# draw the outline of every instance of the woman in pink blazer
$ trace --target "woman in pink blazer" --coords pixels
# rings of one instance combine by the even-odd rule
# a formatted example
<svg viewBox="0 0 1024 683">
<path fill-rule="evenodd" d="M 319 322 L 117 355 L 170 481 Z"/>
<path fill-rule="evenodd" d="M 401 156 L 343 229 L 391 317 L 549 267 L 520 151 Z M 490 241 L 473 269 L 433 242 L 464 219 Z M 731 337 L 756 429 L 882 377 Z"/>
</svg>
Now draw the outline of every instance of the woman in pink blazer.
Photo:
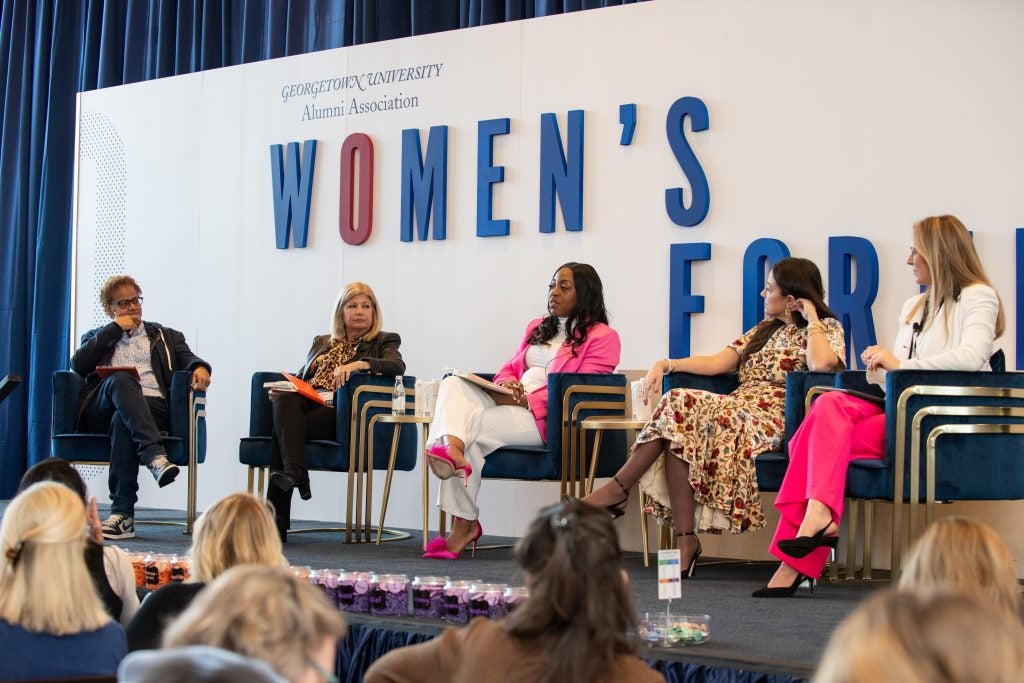
<svg viewBox="0 0 1024 683">
<path fill-rule="evenodd" d="M 546 437 L 547 397 L 547 372 L 611 373 L 619 363 L 621 345 L 618 334 L 608 326 L 601 280 L 592 265 L 570 262 L 560 267 L 550 282 L 547 306 L 549 315 L 531 321 L 516 353 L 502 366 L 493 381 L 510 390 L 510 394 L 489 391 L 464 379 L 453 376 L 442 380 L 430 433 L 437 436 L 425 452 L 426 463 L 441 481 L 439 506 L 454 517 L 452 532 L 448 537 L 436 537 L 427 547 L 424 557 L 455 560 L 471 542 L 475 555 L 476 542 L 482 534 L 477 499 L 485 457 L 502 446 L 543 446 Z"/>
</svg>

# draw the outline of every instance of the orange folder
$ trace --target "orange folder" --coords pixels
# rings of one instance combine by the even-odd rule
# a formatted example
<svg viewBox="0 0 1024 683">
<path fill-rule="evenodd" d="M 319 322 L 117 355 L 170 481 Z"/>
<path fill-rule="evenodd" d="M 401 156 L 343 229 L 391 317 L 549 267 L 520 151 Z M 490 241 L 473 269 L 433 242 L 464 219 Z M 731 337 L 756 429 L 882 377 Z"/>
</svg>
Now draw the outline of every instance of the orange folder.
<svg viewBox="0 0 1024 683">
<path fill-rule="evenodd" d="M 285 372 L 280 373 L 294 385 L 298 393 L 321 405 L 326 405 L 326 401 L 317 391 L 312 385 L 297 377 Z"/>
</svg>

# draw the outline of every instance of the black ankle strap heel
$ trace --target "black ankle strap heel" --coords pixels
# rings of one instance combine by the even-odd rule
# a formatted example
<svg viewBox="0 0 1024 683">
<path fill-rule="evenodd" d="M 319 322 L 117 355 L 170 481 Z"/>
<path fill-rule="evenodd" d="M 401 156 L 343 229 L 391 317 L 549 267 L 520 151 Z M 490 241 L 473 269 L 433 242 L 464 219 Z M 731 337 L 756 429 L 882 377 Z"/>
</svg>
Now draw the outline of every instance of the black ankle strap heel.
<svg viewBox="0 0 1024 683">
<path fill-rule="evenodd" d="M 697 537 L 698 545 L 697 550 L 690 559 L 689 565 L 685 571 L 680 571 L 680 579 L 695 578 L 695 570 L 697 561 L 702 553 L 702 547 L 698 538 Z M 675 534 L 676 538 L 690 536 L 698 537 L 698 534 L 692 530 L 691 532 L 678 532 Z"/>
</svg>

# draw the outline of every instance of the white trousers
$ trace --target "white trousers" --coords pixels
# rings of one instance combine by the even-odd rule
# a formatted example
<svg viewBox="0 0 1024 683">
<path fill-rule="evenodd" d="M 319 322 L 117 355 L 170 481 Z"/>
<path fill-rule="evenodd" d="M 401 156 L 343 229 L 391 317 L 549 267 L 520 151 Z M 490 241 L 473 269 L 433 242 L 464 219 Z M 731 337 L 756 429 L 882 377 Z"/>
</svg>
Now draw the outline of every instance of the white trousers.
<svg viewBox="0 0 1024 683">
<path fill-rule="evenodd" d="M 434 417 L 430 427 L 431 438 L 440 439 L 443 435 L 454 436 L 465 443 L 465 456 L 473 470 L 466 486 L 462 477 L 458 476 L 440 482 L 438 506 L 447 513 L 468 520 L 476 520 L 480 513 L 476 503 L 486 456 L 503 446 L 542 446 L 543 442 L 530 409 L 516 406 L 498 406 L 485 390 L 461 378 L 450 376 L 440 383 Z"/>
</svg>

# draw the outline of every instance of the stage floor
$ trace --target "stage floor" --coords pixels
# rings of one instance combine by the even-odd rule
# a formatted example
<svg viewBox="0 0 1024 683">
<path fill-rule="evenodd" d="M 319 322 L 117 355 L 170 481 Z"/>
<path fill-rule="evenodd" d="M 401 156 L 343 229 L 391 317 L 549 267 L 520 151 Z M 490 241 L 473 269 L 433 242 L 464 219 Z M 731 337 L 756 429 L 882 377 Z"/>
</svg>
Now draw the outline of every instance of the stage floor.
<svg viewBox="0 0 1024 683">
<path fill-rule="evenodd" d="M 696 579 L 682 582 L 683 598 L 671 606 L 676 614 L 705 613 L 711 616 L 711 640 L 703 645 L 667 650 L 651 650 L 643 656 L 653 659 L 679 659 L 697 664 L 809 678 L 834 627 L 873 590 L 886 586 L 887 582 L 840 581 L 816 586 L 813 595 L 804 588 L 791 599 L 752 599 L 750 593 L 765 583 L 775 568 L 770 564 L 700 559 Z M 459 579 L 522 584 L 522 576 L 513 563 L 511 547 L 481 550 L 473 560 L 468 557 L 454 561 L 423 560 L 421 556 L 421 532 L 411 530 L 411 538 L 380 544 L 344 544 L 340 532 L 291 533 L 284 552 L 291 564 L 325 568 L 415 575 L 441 575 Z M 185 552 L 190 542 L 179 527 L 139 524 L 135 540 L 115 542 L 128 551 Z M 630 577 L 637 613 L 663 611 L 666 605 L 657 599 L 656 567 L 644 568 L 639 553 L 627 553 L 624 563 Z M 428 633 L 440 630 L 441 624 L 408 618 L 381 624 L 399 630 L 413 630 Z M 140 518 L 181 519 L 181 513 L 156 510 L 139 510 Z M 485 535 L 482 540 L 486 545 L 512 543 L 513 539 Z M 321 523 L 309 523 L 313 526 L 328 526 Z M 296 521 L 295 527 L 307 525 Z M 373 619 L 361 618 L 363 624 Z"/>
</svg>

